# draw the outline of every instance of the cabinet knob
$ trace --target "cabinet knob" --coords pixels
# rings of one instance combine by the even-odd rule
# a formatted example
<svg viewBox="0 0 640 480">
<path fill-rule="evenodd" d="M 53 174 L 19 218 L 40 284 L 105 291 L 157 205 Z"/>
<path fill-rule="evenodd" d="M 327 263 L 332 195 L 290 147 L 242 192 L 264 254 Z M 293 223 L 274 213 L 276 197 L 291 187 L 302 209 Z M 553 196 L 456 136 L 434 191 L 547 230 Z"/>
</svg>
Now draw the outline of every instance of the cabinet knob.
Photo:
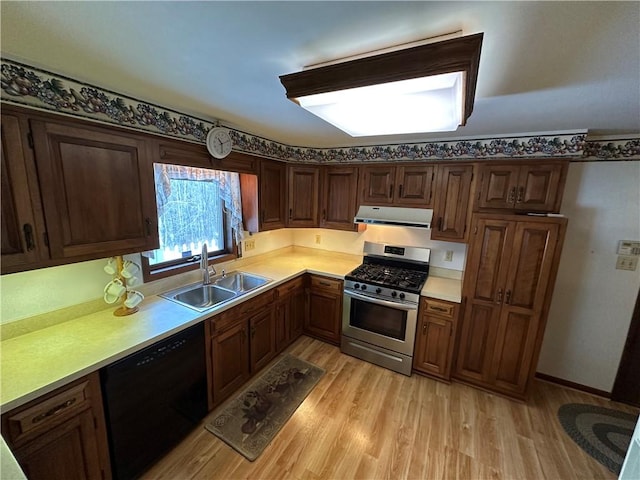
<svg viewBox="0 0 640 480">
<path fill-rule="evenodd" d="M 518 193 L 516 201 L 516 203 L 522 203 L 524 198 L 524 187 L 522 186 L 521 185 L 518 189 Z"/>
<path fill-rule="evenodd" d="M 497 294 L 497 298 L 495 303 L 497 304 L 501 304 L 503 299 L 503 292 L 502 288 L 499 288 Z"/>
<path fill-rule="evenodd" d="M 511 300 L 511 290 L 507 290 L 506 293 L 505 303 L 508 305 L 510 304 Z"/>
<path fill-rule="evenodd" d="M 509 193 L 508 197 L 507 202 L 511 204 L 515 203 L 516 193 L 516 187 L 512 187 Z"/>
<path fill-rule="evenodd" d="M 423 323 L 423 335 L 427 334 L 426 333 L 427 327 L 427 323 L 425 323 L 427 322 Z"/>
</svg>

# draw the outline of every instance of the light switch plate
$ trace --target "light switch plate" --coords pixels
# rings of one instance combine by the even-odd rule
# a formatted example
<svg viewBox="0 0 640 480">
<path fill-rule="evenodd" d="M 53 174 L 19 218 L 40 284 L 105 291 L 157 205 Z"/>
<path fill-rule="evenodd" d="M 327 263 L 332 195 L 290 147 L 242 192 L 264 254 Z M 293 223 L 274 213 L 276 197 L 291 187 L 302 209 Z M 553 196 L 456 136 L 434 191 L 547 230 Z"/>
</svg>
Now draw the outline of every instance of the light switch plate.
<svg viewBox="0 0 640 480">
<path fill-rule="evenodd" d="M 616 269 L 622 270 L 635 271 L 637 267 L 638 261 L 638 256 L 633 256 L 619 255 L 617 258 Z"/>
</svg>

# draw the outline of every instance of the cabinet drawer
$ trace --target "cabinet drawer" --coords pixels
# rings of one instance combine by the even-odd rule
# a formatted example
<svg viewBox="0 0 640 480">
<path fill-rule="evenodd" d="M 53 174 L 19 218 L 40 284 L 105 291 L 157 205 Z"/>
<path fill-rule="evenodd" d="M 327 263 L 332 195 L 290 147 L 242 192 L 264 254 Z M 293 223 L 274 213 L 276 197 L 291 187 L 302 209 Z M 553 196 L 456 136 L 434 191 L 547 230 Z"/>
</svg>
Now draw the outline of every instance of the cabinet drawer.
<svg viewBox="0 0 640 480">
<path fill-rule="evenodd" d="M 10 412 L 6 418 L 6 426 L 7 430 L 2 433 L 7 436 L 8 442 L 12 445 L 18 444 L 32 433 L 45 431 L 59 423 L 73 414 L 90 407 L 90 393 L 88 380 L 57 393 L 44 400 L 40 401 L 14 413 Z"/>
<path fill-rule="evenodd" d="M 320 289 L 329 290 L 338 293 L 342 293 L 343 287 L 343 282 L 340 280 L 325 277 L 317 276 L 311 276 L 311 289 Z"/>
<path fill-rule="evenodd" d="M 304 277 L 301 276 L 277 287 L 276 290 L 276 298 L 281 298 L 285 297 L 294 291 L 298 289 L 303 288 L 304 282 Z"/>
<path fill-rule="evenodd" d="M 456 308 L 456 304 L 451 303 L 447 302 L 428 299 L 422 298 L 422 309 L 423 313 L 431 315 L 436 315 L 440 317 L 451 319 L 455 319 Z"/>
<path fill-rule="evenodd" d="M 244 321 L 250 316 L 262 309 L 266 308 L 274 301 L 275 291 L 271 290 L 254 298 L 245 301 L 239 305 L 232 308 L 216 316 L 210 320 L 210 333 L 212 337 L 220 334 L 231 328 L 239 322 Z"/>
</svg>

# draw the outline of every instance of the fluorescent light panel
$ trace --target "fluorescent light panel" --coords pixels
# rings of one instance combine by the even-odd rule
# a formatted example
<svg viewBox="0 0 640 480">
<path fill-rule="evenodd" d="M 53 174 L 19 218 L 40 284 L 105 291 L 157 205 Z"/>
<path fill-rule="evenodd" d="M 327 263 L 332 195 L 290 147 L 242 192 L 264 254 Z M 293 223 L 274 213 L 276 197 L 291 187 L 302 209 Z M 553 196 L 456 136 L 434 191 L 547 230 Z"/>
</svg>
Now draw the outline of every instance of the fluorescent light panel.
<svg viewBox="0 0 640 480">
<path fill-rule="evenodd" d="M 455 131 L 462 122 L 463 108 L 463 72 L 450 73 L 393 82 L 305 96 L 297 99 L 298 103 L 305 109 L 354 137 L 377 135 Z"/>
</svg>

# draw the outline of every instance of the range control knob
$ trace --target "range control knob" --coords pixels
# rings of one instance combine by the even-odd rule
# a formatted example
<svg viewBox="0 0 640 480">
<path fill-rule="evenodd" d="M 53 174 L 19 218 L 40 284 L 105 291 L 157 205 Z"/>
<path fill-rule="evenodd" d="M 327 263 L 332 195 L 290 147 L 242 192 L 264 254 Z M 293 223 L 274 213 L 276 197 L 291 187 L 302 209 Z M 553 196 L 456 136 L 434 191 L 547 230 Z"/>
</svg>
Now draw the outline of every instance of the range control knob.
<svg viewBox="0 0 640 480">
<path fill-rule="evenodd" d="M 404 293 L 400 293 L 399 296 L 400 299 L 404 299 L 405 298 L 405 294 Z"/>
<path fill-rule="evenodd" d="M 397 292 L 396 291 L 392 291 L 391 294 L 391 295 L 394 299 L 397 295 Z"/>
<path fill-rule="evenodd" d="M 361 287 L 361 291 L 362 289 L 363 291 L 367 289 L 367 285 L 363 284 Z"/>
<path fill-rule="evenodd" d="M 382 292 L 382 289 L 378 287 L 377 289 L 376 287 L 376 293 L 379 294 Z"/>
<path fill-rule="evenodd" d="M 360 288 L 360 284 L 359 283 L 355 283 L 354 286 L 355 290 L 356 289 Z"/>
</svg>

